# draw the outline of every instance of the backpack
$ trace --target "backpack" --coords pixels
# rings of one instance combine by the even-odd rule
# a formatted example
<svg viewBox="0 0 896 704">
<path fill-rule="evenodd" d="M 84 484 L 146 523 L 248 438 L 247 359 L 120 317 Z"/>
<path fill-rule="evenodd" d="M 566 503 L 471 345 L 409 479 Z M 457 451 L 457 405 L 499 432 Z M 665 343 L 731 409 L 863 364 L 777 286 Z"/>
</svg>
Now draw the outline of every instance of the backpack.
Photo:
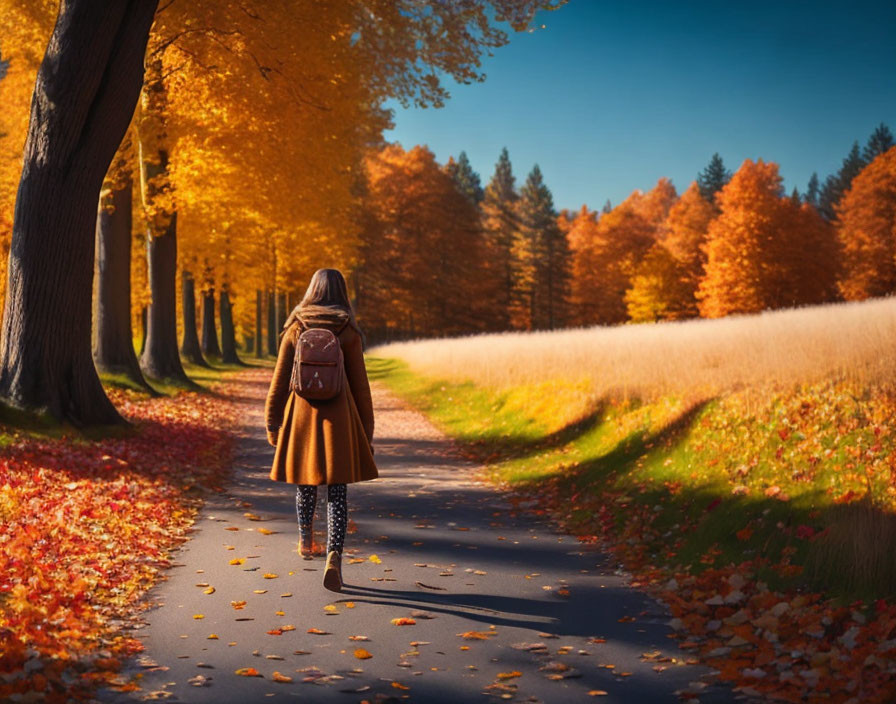
<svg viewBox="0 0 896 704">
<path fill-rule="evenodd" d="M 301 397 L 310 400 L 327 400 L 338 396 L 342 391 L 345 373 L 343 352 L 337 336 L 347 325 L 347 320 L 336 333 L 326 328 L 309 328 L 302 331 L 298 338 L 290 385 L 291 390 Z"/>
</svg>

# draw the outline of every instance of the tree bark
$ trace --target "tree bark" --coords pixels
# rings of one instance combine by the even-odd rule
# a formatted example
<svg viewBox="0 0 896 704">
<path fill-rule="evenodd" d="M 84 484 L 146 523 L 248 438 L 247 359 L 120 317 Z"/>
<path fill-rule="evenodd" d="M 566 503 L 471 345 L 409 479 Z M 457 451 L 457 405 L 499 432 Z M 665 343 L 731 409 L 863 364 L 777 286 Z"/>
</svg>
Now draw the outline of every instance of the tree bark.
<svg viewBox="0 0 896 704">
<path fill-rule="evenodd" d="M 171 379 L 188 384 L 192 384 L 184 371 L 179 355 L 176 334 L 176 264 L 177 260 L 176 213 L 173 213 L 165 233 L 160 236 L 152 236 L 151 231 L 147 239 L 148 259 L 148 276 L 153 299 L 148 307 L 147 338 L 144 352 L 140 360 L 144 374 L 159 379 Z"/>
<path fill-rule="evenodd" d="M 287 318 L 286 303 L 286 294 L 282 292 L 277 295 L 276 302 L 276 310 L 277 332 L 278 337 L 280 332 L 285 324 Z"/>
<path fill-rule="evenodd" d="M 256 310 L 255 331 L 254 348 L 256 357 L 259 358 L 263 357 L 263 339 L 262 335 L 263 325 L 263 295 L 261 290 L 256 289 Z"/>
<path fill-rule="evenodd" d="M 210 288 L 203 292 L 202 297 L 202 332 L 201 343 L 203 353 L 207 356 L 221 357 L 221 350 L 218 339 L 215 318 L 215 296 L 214 289 Z"/>
<path fill-rule="evenodd" d="M 193 277 L 189 271 L 183 270 L 181 275 L 182 285 L 182 314 L 184 330 L 180 353 L 193 364 L 204 367 L 210 367 L 202 353 L 197 332 L 196 315 L 195 285 Z"/>
<path fill-rule="evenodd" d="M 242 363 L 237 354 L 236 347 L 235 332 L 233 322 L 232 309 L 227 288 L 221 291 L 219 302 L 221 325 L 222 363 L 240 364 Z"/>
<path fill-rule="evenodd" d="M 96 294 L 94 300 L 93 357 L 97 369 L 104 372 L 122 374 L 151 393 L 156 393 L 147 383 L 140 369 L 133 343 L 130 303 L 131 282 L 130 277 L 132 214 L 132 179 L 129 173 L 102 196 L 96 225 Z"/>
<path fill-rule="evenodd" d="M 142 334 L 140 351 L 139 356 L 142 357 L 146 348 L 148 314 L 148 306 L 144 305 L 141 309 L 141 332 Z"/>
<path fill-rule="evenodd" d="M 268 291 L 267 296 L 267 307 L 268 311 L 267 320 L 267 332 L 268 354 L 276 357 L 278 354 L 278 333 L 276 324 L 275 295 L 274 291 Z"/>
<path fill-rule="evenodd" d="M 54 417 L 80 426 L 125 423 L 104 392 L 92 359 L 91 317 L 97 205 L 103 179 L 128 126 L 142 84 L 144 55 L 157 0 L 121 0 L 115 3 L 98 3 L 93 0 L 69 0 L 63 2 L 36 80 L 14 217 L 0 348 L 0 396 L 10 405 L 32 411 L 47 411 Z"/>
</svg>

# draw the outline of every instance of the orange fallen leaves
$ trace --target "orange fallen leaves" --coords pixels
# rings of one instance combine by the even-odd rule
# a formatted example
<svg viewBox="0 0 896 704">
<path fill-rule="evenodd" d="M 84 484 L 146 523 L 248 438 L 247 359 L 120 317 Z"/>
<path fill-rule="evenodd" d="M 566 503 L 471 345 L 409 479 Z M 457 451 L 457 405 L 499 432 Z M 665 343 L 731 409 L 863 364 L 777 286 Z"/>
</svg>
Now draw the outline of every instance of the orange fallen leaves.
<svg viewBox="0 0 896 704">
<path fill-rule="evenodd" d="M 390 624 L 397 626 L 409 626 L 416 625 L 416 620 L 412 618 L 404 617 L 390 619 Z"/>
<path fill-rule="evenodd" d="M 133 618 L 146 605 L 139 598 L 155 582 L 160 571 L 171 563 L 171 551 L 184 540 L 203 498 L 201 488 L 218 489 L 231 460 L 232 437 L 228 431 L 237 417 L 235 406 L 218 396 L 189 393 L 149 399 L 128 391 L 111 389 L 108 396 L 133 424 L 133 434 L 96 440 L 73 438 L 69 430 L 60 437 L 34 436 L 6 427 L 0 465 L 0 535 L 5 538 L 0 554 L 0 651 L 3 655 L 0 701 L 25 692 L 66 692 L 72 699 L 89 700 L 95 687 L 113 678 L 123 659 L 144 649 L 140 641 L 117 630 L 113 623 Z M 86 661 L 93 662 L 89 676 L 78 665 Z M 94 657 L 100 649 L 108 650 L 110 657 Z M 42 666 L 25 668 L 26 659 Z"/>
<path fill-rule="evenodd" d="M 365 659 L 369 659 L 373 657 L 370 652 L 363 648 L 358 648 L 353 653 L 355 658 L 363 660 Z"/>
<path fill-rule="evenodd" d="M 240 676 L 255 677 L 263 677 L 260 673 L 256 668 L 252 667 L 248 667 L 235 670 L 235 674 Z"/>
</svg>

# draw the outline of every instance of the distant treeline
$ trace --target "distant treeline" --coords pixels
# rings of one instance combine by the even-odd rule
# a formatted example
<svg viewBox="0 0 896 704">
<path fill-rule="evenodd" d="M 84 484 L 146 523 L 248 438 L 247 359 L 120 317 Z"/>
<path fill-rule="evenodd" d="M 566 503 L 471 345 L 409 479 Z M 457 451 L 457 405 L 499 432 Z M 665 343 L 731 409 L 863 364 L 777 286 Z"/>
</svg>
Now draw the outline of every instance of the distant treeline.
<svg viewBox="0 0 896 704">
<path fill-rule="evenodd" d="M 822 181 L 813 173 L 804 192 L 785 193 L 776 162 L 746 159 L 732 176 L 717 153 L 681 196 L 666 177 L 645 193 L 637 190 L 615 208 L 608 201 L 599 213 L 584 206 L 577 212 L 555 210 L 551 193 L 537 164 L 518 188 L 506 147 L 501 153 L 492 176 L 485 188 L 463 152 L 441 166 L 425 145 L 406 150 L 393 143 L 367 157 L 362 246 L 351 281 L 359 313 L 369 334 L 377 339 L 469 333 L 479 331 L 552 329 L 556 327 L 708 317 L 887 295 L 896 291 L 896 150 L 890 129 L 881 123 L 862 149 L 857 141 L 837 171 Z"/>
</svg>

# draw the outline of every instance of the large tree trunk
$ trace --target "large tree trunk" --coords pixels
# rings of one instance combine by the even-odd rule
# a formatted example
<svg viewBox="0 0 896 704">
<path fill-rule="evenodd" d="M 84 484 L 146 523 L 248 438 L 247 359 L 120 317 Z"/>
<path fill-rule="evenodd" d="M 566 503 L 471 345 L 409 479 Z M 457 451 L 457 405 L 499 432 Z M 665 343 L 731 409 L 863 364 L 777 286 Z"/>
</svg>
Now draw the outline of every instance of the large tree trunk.
<svg viewBox="0 0 896 704">
<path fill-rule="evenodd" d="M 141 187 L 147 221 L 148 276 L 151 292 L 146 347 L 140 361 L 146 375 L 189 385 L 193 384 L 184 371 L 179 355 L 176 324 L 177 211 L 168 204 L 170 185 L 168 170 L 169 157 L 163 116 L 167 108 L 167 97 L 163 79 L 161 58 L 156 57 L 147 64 L 147 78 L 142 97 L 138 130 L 139 156 L 142 172 Z"/>
<path fill-rule="evenodd" d="M 60 4 L 59 14 L 36 80 L 14 218 L 0 349 L 0 395 L 7 403 L 27 410 L 47 410 L 55 417 L 81 426 L 124 422 L 104 392 L 93 362 L 91 339 L 91 305 L 97 206 L 103 179 L 130 121 L 142 82 L 144 54 L 157 0 L 123 0 L 113 3 L 99 3 L 92 0 L 68 0 Z"/>
<path fill-rule="evenodd" d="M 93 358 L 98 370 L 110 373 L 122 374 L 151 393 L 156 393 L 147 383 L 140 369 L 133 343 L 130 303 L 130 278 L 132 203 L 132 176 L 128 173 L 108 190 L 103 192 L 96 224 L 96 293 L 94 301 Z"/>
<path fill-rule="evenodd" d="M 262 332 L 263 328 L 263 292 L 257 288 L 256 293 L 256 310 L 255 333 L 255 339 L 254 343 L 255 355 L 258 359 L 264 356 Z"/>
<path fill-rule="evenodd" d="M 144 352 L 140 360 L 144 374 L 159 379 L 171 379 L 187 384 L 191 383 L 184 370 L 179 355 L 176 334 L 176 272 L 177 252 L 176 229 L 176 213 L 173 213 L 165 233 L 160 236 L 149 236 L 147 241 L 148 257 L 148 276 L 153 299 L 149 306 L 146 343 Z"/>
<path fill-rule="evenodd" d="M 235 332 L 233 322 L 232 309 L 227 289 L 222 289 L 220 296 L 220 313 L 221 325 L 222 363 L 242 364 L 237 354 L 236 347 Z"/>
<path fill-rule="evenodd" d="M 197 332 L 196 313 L 195 286 L 194 279 L 189 271 L 183 270 L 181 275 L 182 287 L 182 314 L 184 330 L 180 353 L 192 363 L 204 367 L 210 366 L 203 356 L 201 349 Z"/>
<path fill-rule="evenodd" d="M 276 324 L 275 293 L 272 291 L 268 291 L 267 298 L 267 307 L 268 311 L 267 320 L 267 332 L 268 354 L 276 357 L 279 351 L 278 346 L 278 333 Z"/>
<path fill-rule="evenodd" d="M 203 292 L 202 297 L 202 334 L 201 343 L 203 353 L 207 356 L 221 357 L 221 350 L 218 339 L 215 321 L 215 298 L 214 289 L 210 288 Z"/>
</svg>

